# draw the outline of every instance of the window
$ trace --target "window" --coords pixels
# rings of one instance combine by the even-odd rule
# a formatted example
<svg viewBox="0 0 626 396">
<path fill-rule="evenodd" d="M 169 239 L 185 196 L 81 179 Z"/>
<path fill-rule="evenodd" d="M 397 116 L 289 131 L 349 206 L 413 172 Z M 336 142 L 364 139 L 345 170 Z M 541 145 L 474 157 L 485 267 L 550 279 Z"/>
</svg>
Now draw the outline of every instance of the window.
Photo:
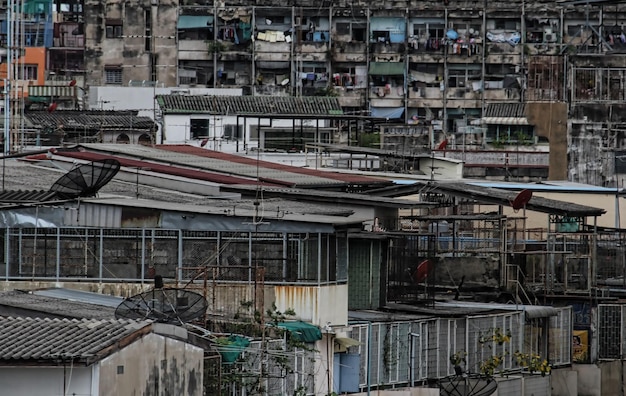
<svg viewBox="0 0 626 396">
<path fill-rule="evenodd" d="M 38 69 L 38 65 L 24 65 L 23 67 L 19 67 L 18 70 L 18 79 L 21 80 L 37 80 Z"/>
<path fill-rule="evenodd" d="M 108 66 L 106 67 L 105 68 L 105 83 L 109 85 L 122 85 L 122 68 L 118 66 Z"/>
<path fill-rule="evenodd" d="M 336 30 L 337 34 L 342 35 L 346 35 L 350 34 L 350 23 L 339 23 L 339 21 L 336 25 Z"/>
<path fill-rule="evenodd" d="M 197 139 L 207 137 L 209 136 L 210 119 L 191 119 L 190 124 L 190 135 L 191 139 Z"/>
<path fill-rule="evenodd" d="M 123 34 L 123 31 L 122 20 L 118 19 L 107 19 L 106 22 L 106 38 L 121 38 Z"/>
<path fill-rule="evenodd" d="M 495 29 L 514 30 L 519 30 L 518 25 L 519 25 L 517 20 L 510 20 L 500 19 L 495 21 Z"/>
<path fill-rule="evenodd" d="M 227 124 L 229 125 L 224 125 L 224 134 L 223 138 L 227 140 L 240 140 L 243 136 L 243 125 L 235 125 Z"/>
</svg>

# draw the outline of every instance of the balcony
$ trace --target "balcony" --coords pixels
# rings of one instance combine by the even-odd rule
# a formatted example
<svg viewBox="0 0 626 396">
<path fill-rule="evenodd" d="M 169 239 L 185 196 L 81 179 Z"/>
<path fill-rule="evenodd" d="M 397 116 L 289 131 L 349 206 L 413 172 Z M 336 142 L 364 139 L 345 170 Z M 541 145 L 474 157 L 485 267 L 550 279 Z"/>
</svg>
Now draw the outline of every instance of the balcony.
<svg viewBox="0 0 626 396">
<path fill-rule="evenodd" d="M 178 50 L 179 60 L 212 60 L 213 58 L 212 54 L 209 50 L 208 43 L 204 40 L 180 40 L 178 43 Z"/>
<path fill-rule="evenodd" d="M 84 48 L 85 44 L 84 30 L 83 29 L 82 24 L 76 23 L 55 23 L 55 28 L 58 32 L 58 37 L 53 37 L 53 47 L 68 48 Z"/>
<path fill-rule="evenodd" d="M 341 87 L 334 87 L 335 92 L 338 94 L 338 99 L 342 107 L 361 107 L 365 105 L 365 100 L 367 92 L 367 88 Z"/>
<path fill-rule="evenodd" d="M 370 52 L 373 54 L 404 54 L 407 46 L 403 43 L 384 43 L 379 42 L 375 43 L 370 43 Z"/>
<path fill-rule="evenodd" d="M 285 55 L 289 58 L 291 51 L 291 43 L 283 41 L 281 42 L 259 41 L 255 41 L 254 46 L 255 51 L 257 55 L 261 53 L 279 53 Z"/>
</svg>

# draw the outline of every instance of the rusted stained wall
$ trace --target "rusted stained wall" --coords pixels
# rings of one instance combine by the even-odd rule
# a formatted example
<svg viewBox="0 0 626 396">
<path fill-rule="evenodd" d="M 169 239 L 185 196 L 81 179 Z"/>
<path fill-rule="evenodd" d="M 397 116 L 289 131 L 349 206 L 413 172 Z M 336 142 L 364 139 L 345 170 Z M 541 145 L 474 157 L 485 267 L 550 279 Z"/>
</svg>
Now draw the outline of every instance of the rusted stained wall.
<svg viewBox="0 0 626 396">
<path fill-rule="evenodd" d="M 149 334 L 125 348 L 100 362 L 100 376 L 99 395 L 128 395 L 161 396 L 181 395 L 190 396 L 203 396 L 203 349 L 183 342 L 155 334 Z"/>
<path fill-rule="evenodd" d="M 527 103 L 526 109 L 528 119 L 530 124 L 535 125 L 535 131 L 538 136 L 547 138 L 550 143 L 549 166 L 549 180 L 567 180 L 568 171 L 567 150 L 567 122 L 568 118 L 567 109 L 567 104 L 563 102 L 536 102 L 532 103 Z"/>
<path fill-rule="evenodd" d="M 131 3 L 116 1 L 104 4 L 100 1 L 86 0 L 85 5 L 85 62 L 88 73 L 87 79 L 90 85 L 105 85 L 105 66 L 121 67 L 123 71 L 123 83 L 127 84 L 128 80 L 152 80 L 151 69 L 151 54 L 150 47 L 154 47 L 156 56 L 157 76 L 159 82 L 171 86 L 176 85 L 176 58 L 177 54 L 176 41 L 177 2 L 170 0 L 158 1 L 158 6 L 152 6 L 150 0 L 144 0 L 138 3 Z M 106 20 L 123 20 L 123 37 L 106 38 Z M 154 41 L 146 49 L 146 39 Z M 151 21 L 146 21 L 147 17 L 151 17 Z"/>
</svg>

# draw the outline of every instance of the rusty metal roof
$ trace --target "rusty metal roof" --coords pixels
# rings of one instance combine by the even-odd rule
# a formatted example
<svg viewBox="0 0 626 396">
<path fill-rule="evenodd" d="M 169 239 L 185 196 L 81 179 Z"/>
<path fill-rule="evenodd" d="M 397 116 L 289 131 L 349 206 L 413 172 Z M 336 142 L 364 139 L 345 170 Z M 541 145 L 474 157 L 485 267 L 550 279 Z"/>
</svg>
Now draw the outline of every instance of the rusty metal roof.
<svg viewBox="0 0 626 396">
<path fill-rule="evenodd" d="M 138 338 L 152 330 L 152 325 L 148 322 L 138 322 L 129 320 L 61 319 L 46 319 L 26 317 L 1 317 L 0 322 L 0 364 L 9 365 L 20 364 L 62 364 L 70 359 L 75 363 L 90 364 L 103 358 L 118 349 L 117 344 L 123 340 L 129 341 L 132 337 Z"/>
<path fill-rule="evenodd" d="M 253 178 L 240 177 L 202 170 L 190 169 L 165 163 L 160 164 L 150 161 L 124 158 L 113 153 L 104 154 L 100 153 L 85 151 L 78 151 L 74 149 L 59 149 L 55 151 L 55 155 L 90 161 L 96 161 L 111 158 L 118 160 L 122 166 L 126 167 L 149 170 L 155 172 L 176 176 L 185 177 L 192 179 L 206 181 L 223 184 L 248 184 L 255 185 L 259 184 L 266 185 L 272 185 L 272 183 L 264 182 L 258 182 Z M 114 145 L 122 149 L 131 145 Z"/>
<path fill-rule="evenodd" d="M 202 157 L 218 159 L 236 163 L 252 165 L 256 167 L 260 166 L 264 168 L 318 177 L 322 177 L 352 184 L 372 184 L 388 185 L 393 184 L 386 180 L 374 177 L 342 173 L 338 172 L 322 171 L 314 169 L 297 167 L 266 161 L 260 161 L 252 158 L 210 150 L 188 145 L 160 145 L 155 147 L 159 149 L 174 152 L 192 154 Z"/>
<path fill-rule="evenodd" d="M 258 180 L 262 183 L 269 185 L 309 188 L 345 188 L 355 185 L 389 185 L 389 181 L 381 179 L 350 175 L 341 175 L 332 172 L 309 170 L 301 168 L 244 158 L 234 155 L 211 153 L 205 149 L 197 149 L 181 146 L 177 148 L 166 145 L 159 145 L 152 147 L 136 145 L 102 144 L 83 144 L 78 148 L 85 153 L 80 155 L 100 153 L 114 156 L 117 158 L 122 156 L 135 158 L 150 162 L 146 166 L 150 167 L 152 163 L 166 164 L 170 167 L 186 168 L 187 177 L 195 177 L 191 175 L 194 170 L 198 172 L 208 172 L 223 177 L 245 178 L 249 181 L 243 184 L 255 184 L 249 182 Z M 202 151 L 207 152 L 203 155 L 199 155 Z"/>
<path fill-rule="evenodd" d="M 287 97 L 265 96 L 223 96 L 189 95 L 172 94 L 156 96 L 161 110 L 165 114 L 183 114 L 194 113 L 244 115 L 325 115 L 339 115 L 343 113 L 337 97 Z"/>
<path fill-rule="evenodd" d="M 156 128 L 154 121 L 148 117 L 141 116 L 137 116 L 137 111 L 115 111 L 105 110 L 101 111 L 97 110 L 82 111 L 68 110 L 56 110 L 52 112 L 44 111 L 32 111 L 25 113 L 24 117 L 27 123 L 36 128 L 53 128 L 78 129 L 82 128 L 91 129 L 98 128 L 115 129 L 144 129 L 148 130 Z"/>
</svg>

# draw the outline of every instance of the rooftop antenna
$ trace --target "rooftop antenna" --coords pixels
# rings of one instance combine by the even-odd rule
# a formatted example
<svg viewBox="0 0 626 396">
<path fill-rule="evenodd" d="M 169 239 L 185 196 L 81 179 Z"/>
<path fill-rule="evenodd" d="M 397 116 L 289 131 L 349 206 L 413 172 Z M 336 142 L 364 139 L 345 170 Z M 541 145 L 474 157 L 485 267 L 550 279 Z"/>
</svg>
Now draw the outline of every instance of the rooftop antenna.
<svg viewBox="0 0 626 396">
<path fill-rule="evenodd" d="M 115 311 L 115 318 L 120 319 L 145 320 L 151 320 L 162 323 L 181 324 L 199 319 L 205 315 L 208 305 L 206 299 L 200 294 L 180 288 L 168 288 L 164 286 L 162 275 L 154 275 L 154 289 L 127 298 L 119 304 Z"/>
</svg>

